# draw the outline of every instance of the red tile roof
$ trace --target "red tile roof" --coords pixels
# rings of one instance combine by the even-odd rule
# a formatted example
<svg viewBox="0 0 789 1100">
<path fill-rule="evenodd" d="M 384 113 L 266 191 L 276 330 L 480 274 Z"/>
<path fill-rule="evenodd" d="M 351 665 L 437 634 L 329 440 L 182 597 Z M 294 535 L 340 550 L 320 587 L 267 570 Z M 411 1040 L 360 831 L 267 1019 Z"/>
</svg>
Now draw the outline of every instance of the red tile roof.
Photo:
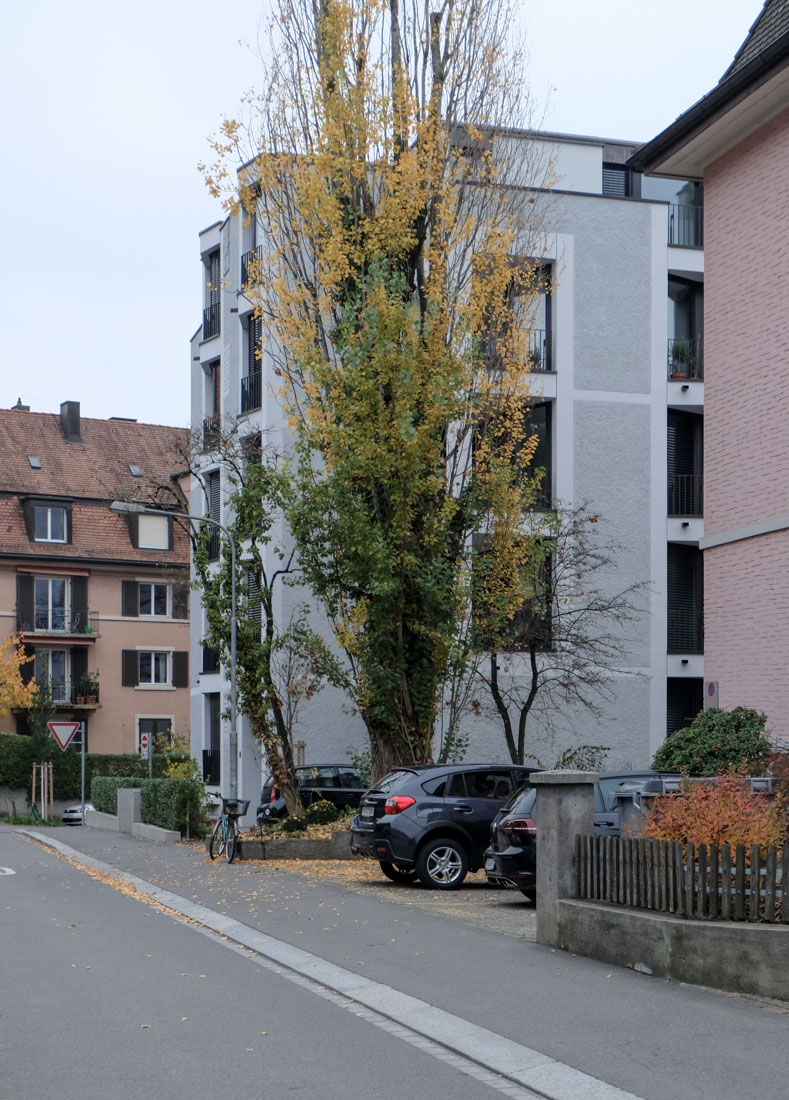
<svg viewBox="0 0 789 1100">
<path fill-rule="evenodd" d="M 107 505 L 112 500 L 133 500 L 176 507 L 176 498 L 166 490 L 186 466 L 180 454 L 188 446 L 189 430 L 163 426 L 82 417 L 80 425 L 81 442 L 66 443 L 59 415 L 10 410 L 0 410 L 0 554 L 55 559 L 117 560 L 182 565 L 189 560 L 188 539 L 178 523 L 174 523 L 174 551 L 137 550 L 131 542 L 126 518 L 109 512 Z M 72 498 L 72 544 L 29 542 L 20 497 L 29 494 Z M 143 476 L 134 478 L 128 465 L 138 465 Z M 41 469 L 30 467 L 29 455 L 41 460 Z"/>
</svg>

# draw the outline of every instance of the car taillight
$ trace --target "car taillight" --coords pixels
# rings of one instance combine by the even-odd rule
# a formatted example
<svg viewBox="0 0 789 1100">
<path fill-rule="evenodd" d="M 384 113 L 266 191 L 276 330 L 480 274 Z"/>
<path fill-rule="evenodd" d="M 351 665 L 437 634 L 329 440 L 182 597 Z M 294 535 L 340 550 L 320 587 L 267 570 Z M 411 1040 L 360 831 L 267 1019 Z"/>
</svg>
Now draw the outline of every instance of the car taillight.
<svg viewBox="0 0 789 1100">
<path fill-rule="evenodd" d="M 384 808 L 384 813 L 390 815 L 398 814 L 409 807 L 415 804 L 415 799 L 408 796 L 393 796 L 386 800 Z"/>
<path fill-rule="evenodd" d="M 535 821 L 531 818 L 527 817 L 504 820 L 499 827 L 501 831 L 506 834 L 529 835 L 536 835 L 537 829 Z"/>
<path fill-rule="evenodd" d="M 278 800 L 279 794 L 277 786 L 272 786 L 271 790 L 270 801 L 272 803 Z"/>
</svg>

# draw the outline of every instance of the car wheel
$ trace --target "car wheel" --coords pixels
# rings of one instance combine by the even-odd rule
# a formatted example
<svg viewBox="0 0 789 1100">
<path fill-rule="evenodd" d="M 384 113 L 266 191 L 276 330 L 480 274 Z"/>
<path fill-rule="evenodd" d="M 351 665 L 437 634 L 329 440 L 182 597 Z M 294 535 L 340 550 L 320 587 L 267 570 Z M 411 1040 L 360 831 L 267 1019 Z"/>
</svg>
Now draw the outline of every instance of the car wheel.
<svg viewBox="0 0 789 1100">
<path fill-rule="evenodd" d="M 448 890 L 459 888 L 468 873 L 468 858 L 464 848 L 454 839 L 440 837 L 426 843 L 418 854 L 416 862 L 416 873 L 421 882 L 426 886 L 433 889 Z"/>
<path fill-rule="evenodd" d="M 379 865 L 384 875 L 394 883 L 403 884 L 411 883 L 416 879 L 417 875 L 415 868 L 401 866 L 391 862 L 385 861 L 379 861 Z"/>
<path fill-rule="evenodd" d="M 536 903 L 536 887 L 529 887 L 527 888 L 522 888 L 521 891 L 522 895 L 534 904 Z"/>
</svg>

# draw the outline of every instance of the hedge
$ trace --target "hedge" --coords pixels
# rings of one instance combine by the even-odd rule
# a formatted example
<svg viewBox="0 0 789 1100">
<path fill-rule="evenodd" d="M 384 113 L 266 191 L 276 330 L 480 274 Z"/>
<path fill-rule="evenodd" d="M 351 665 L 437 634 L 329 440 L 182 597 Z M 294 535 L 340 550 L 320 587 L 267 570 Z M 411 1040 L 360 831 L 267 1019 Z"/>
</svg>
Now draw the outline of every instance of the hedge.
<svg viewBox="0 0 789 1100">
<path fill-rule="evenodd" d="M 29 790 L 34 756 L 31 737 L 23 735 L 0 733 L 0 785 Z M 50 757 L 53 764 L 54 797 L 58 799 L 75 799 L 81 797 L 81 750 L 71 744 L 65 751 L 59 750 L 53 739 Z M 147 764 L 137 754 L 97 754 L 87 753 L 86 758 L 86 786 L 89 790 L 94 776 L 130 776 L 147 777 L 148 771 Z M 153 754 L 153 776 L 162 775 L 171 762 L 181 762 L 189 759 L 188 753 Z"/>
<path fill-rule="evenodd" d="M 205 807 L 205 787 L 200 779 L 141 778 L 136 776 L 94 776 L 91 785 L 91 800 L 97 811 L 113 814 L 117 814 L 117 791 L 121 788 L 137 788 L 141 790 L 141 814 L 143 822 L 176 831 L 198 834 L 204 831 Z"/>
</svg>

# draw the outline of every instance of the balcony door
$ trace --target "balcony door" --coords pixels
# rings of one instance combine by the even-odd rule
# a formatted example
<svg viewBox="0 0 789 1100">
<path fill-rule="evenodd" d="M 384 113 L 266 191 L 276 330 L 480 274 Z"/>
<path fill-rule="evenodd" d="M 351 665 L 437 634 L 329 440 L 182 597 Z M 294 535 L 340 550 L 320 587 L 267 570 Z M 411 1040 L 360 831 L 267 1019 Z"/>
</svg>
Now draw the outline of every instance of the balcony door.
<svg viewBox="0 0 789 1100">
<path fill-rule="evenodd" d="M 68 603 L 69 587 L 67 578 L 59 577 L 36 577 L 34 581 L 34 623 L 36 631 L 56 631 L 65 632 L 68 624 Z"/>
</svg>

